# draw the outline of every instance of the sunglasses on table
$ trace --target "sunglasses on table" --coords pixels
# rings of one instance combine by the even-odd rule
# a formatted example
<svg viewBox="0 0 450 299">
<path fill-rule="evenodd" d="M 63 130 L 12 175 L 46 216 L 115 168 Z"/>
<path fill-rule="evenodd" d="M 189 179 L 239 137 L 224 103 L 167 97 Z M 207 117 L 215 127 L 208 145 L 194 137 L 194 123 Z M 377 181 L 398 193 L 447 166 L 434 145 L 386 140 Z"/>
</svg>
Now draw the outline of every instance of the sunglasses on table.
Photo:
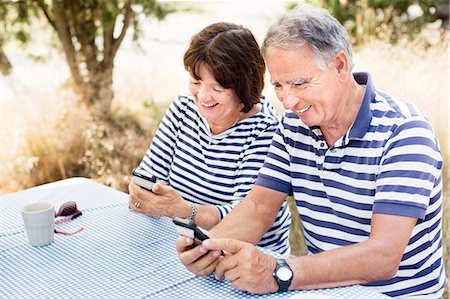
<svg viewBox="0 0 450 299">
<path fill-rule="evenodd" d="M 59 209 L 55 214 L 55 225 L 65 223 L 74 219 L 82 215 L 82 213 L 77 207 L 76 203 L 73 201 L 69 201 L 62 204 Z M 53 232 L 65 235 L 72 235 L 80 232 L 85 228 L 81 228 L 74 232 L 64 232 L 59 230 L 55 228 Z"/>
</svg>

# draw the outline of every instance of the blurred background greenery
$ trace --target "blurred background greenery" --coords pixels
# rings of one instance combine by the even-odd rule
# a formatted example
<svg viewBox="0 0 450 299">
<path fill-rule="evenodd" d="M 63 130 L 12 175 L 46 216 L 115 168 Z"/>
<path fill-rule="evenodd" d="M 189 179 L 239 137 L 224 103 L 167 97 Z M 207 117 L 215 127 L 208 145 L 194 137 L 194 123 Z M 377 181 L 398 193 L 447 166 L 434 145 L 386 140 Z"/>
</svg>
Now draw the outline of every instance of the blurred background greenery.
<svg viewBox="0 0 450 299">
<path fill-rule="evenodd" d="M 299 3 L 288 1 L 209 1 L 83 0 L 1 0 L 0 5 L 0 166 L 0 194 L 17 191 L 44 183 L 75 176 L 87 177 L 126 192 L 131 170 L 138 164 L 146 150 L 161 118 L 171 100 L 179 93 L 187 91 L 187 75 L 182 64 L 182 57 L 191 36 L 210 23 L 220 21 L 229 21 L 241 24 L 252 30 L 260 43 L 267 29 L 282 13 Z M 417 104 L 431 121 L 439 138 L 444 159 L 444 248 L 448 272 L 450 265 L 448 257 L 450 232 L 449 213 L 449 102 L 448 1 L 416 0 L 309 0 L 314 4 L 325 7 L 348 29 L 355 52 L 355 71 L 370 71 L 377 87 Z M 305 252 L 301 237 L 292 238 L 293 251 L 299 255 Z M 264 92 L 279 111 L 283 111 L 270 87 L 267 83 Z M 301 232 L 299 218 L 295 217 L 291 234 L 298 236 Z"/>
</svg>

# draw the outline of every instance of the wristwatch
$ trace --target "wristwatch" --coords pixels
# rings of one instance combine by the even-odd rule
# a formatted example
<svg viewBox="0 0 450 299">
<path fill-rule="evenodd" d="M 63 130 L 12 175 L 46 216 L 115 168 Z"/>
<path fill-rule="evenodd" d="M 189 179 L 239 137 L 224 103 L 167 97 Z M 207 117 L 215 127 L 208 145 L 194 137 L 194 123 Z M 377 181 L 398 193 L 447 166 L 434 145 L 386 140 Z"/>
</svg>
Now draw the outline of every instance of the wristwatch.
<svg viewBox="0 0 450 299">
<path fill-rule="evenodd" d="M 292 270 L 286 262 L 285 259 L 276 259 L 276 267 L 273 273 L 273 277 L 274 277 L 279 287 L 278 291 L 285 292 L 288 290 L 291 283 L 294 275 Z"/>
</svg>

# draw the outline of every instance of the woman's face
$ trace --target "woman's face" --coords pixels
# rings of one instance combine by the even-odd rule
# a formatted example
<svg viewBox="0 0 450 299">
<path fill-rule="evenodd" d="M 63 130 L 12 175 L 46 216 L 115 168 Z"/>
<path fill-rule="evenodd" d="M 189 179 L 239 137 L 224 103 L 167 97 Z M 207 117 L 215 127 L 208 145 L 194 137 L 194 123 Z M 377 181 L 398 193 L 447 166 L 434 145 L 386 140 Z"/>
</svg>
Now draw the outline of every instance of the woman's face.
<svg viewBox="0 0 450 299">
<path fill-rule="evenodd" d="M 224 89 L 216 80 L 209 69 L 205 64 L 201 64 L 198 72 L 200 79 L 198 80 L 191 76 L 189 85 L 190 91 L 194 98 L 200 114 L 207 119 L 213 133 L 215 127 L 223 129 L 222 132 L 234 125 L 239 118 L 243 105 L 233 89 Z"/>
</svg>

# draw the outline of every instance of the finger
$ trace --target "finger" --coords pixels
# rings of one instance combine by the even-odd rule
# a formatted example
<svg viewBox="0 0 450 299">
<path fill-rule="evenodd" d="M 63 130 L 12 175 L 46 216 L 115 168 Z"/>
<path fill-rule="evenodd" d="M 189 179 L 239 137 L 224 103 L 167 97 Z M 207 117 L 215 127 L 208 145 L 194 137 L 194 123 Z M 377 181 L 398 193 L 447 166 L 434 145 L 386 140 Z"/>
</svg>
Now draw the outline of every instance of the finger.
<svg viewBox="0 0 450 299">
<path fill-rule="evenodd" d="M 166 195 L 167 194 L 173 190 L 173 188 L 164 181 L 157 181 L 157 183 L 155 183 L 152 189 L 152 191 L 156 194 L 162 195 Z"/>
<path fill-rule="evenodd" d="M 193 246 L 194 241 L 190 238 L 182 236 L 180 236 L 176 241 L 176 245 L 178 253 L 178 254 L 183 265 L 187 266 L 196 262 L 204 255 L 208 252 L 208 250 L 202 246 Z"/>
<path fill-rule="evenodd" d="M 215 270 L 219 262 L 219 260 L 215 254 L 215 253 L 211 251 L 206 254 L 199 260 L 202 263 L 196 263 L 196 267 L 198 267 L 195 271 L 196 275 L 203 276 L 207 276 L 213 273 Z M 206 263 L 211 262 L 210 265 Z"/>
<path fill-rule="evenodd" d="M 133 187 L 133 183 L 134 182 L 130 181 L 128 186 L 129 194 L 131 195 Z"/>
<path fill-rule="evenodd" d="M 144 203 L 138 200 L 134 200 L 133 203 L 133 205 L 136 211 L 137 210 L 143 209 L 142 204 Z"/>
<path fill-rule="evenodd" d="M 133 189 L 133 194 L 137 197 L 142 198 L 150 196 L 148 195 L 153 193 L 151 193 L 151 192 L 146 189 L 145 189 L 140 186 L 136 184 L 134 184 Z"/>
<path fill-rule="evenodd" d="M 130 197 L 134 197 L 135 195 L 135 189 L 136 191 L 135 186 L 136 186 L 131 180 L 128 186 L 129 193 Z"/>
<path fill-rule="evenodd" d="M 131 210 L 136 210 L 135 201 L 132 196 L 130 196 L 129 201 L 129 208 L 133 209 Z"/>
<path fill-rule="evenodd" d="M 208 275 L 214 272 L 214 270 L 218 262 L 219 253 L 214 251 L 207 251 L 202 245 L 192 248 L 193 240 L 189 238 L 181 236 L 177 239 L 176 244 L 179 257 L 181 263 L 187 267 L 189 271 L 197 275 Z"/>
<path fill-rule="evenodd" d="M 142 205 L 142 203 L 139 199 L 139 197 L 134 194 L 136 193 L 130 192 L 129 200 L 129 204 L 130 208 L 134 209 L 136 208 L 136 203 L 139 202 L 140 202 L 137 206 L 140 207 L 138 206 Z"/>
<path fill-rule="evenodd" d="M 202 246 L 203 246 L 209 250 L 215 250 L 219 251 L 221 250 L 226 252 L 230 254 L 233 254 L 238 252 L 245 247 L 248 243 L 232 239 L 208 239 L 204 241 L 203 240 Z"/>
<path fill-rule="evenodd" d="M 225 272 L 224 275 L 227 281 L 228 281 L 233 284 L 233 283 L 237 282 L 240 278 L 241 277 L 241 273 L 238 271 L 237 267 L 235 267 Z"/>
<path fill-rule="evenodd" d="M 181 253 L 191 248 L 193 243 L 193 239 L 182 236 L 181 236 L 177 238 L 176 243 L 176 248 L 178 253 Z"/>
<path fill-rule="evenodd" d="M 215 278 L 218 280 L 222 280 L 224 277 L 231 282 L 238 278 L 241 275 L 233 275 L 231 276 L 232 280 L 229 280 L 229 277 L 227 276 L 227 272 L 231 271 L 236 268 L 238 264 L 237 259 L 232 256 L 227 256 L 221 258 L 215 270 Z M 230 276 L 232 273 L 234 272 L 230 272 Z"/>
</svg>

